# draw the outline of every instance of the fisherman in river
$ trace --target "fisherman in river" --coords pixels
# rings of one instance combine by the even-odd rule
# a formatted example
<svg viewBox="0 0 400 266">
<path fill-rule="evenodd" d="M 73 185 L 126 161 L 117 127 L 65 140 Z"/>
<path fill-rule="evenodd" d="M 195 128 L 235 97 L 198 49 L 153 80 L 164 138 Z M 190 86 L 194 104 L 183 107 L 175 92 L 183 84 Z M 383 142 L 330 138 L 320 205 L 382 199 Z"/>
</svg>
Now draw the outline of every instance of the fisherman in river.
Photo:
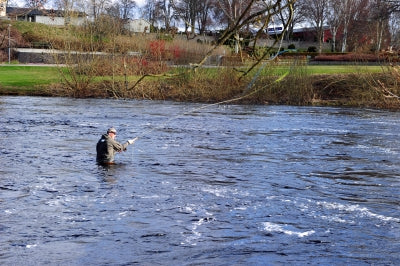
<svg viewBox="0 0 400 266">
<path fill-rule="evenodd" d="M 117 132 L 115 128 L 114 129 L 113 127 L 108 129 L 106 134 L 102 135 L 96 146 L 97 155 L 96 160 L 97 158 L 97 163 L 102 164 L 113 164 L 114 162 L 114 157 L 117 151 L 118 152 L 126 151 L 128 145 L 133 144 L 137 139 L 138 138 L 131 139 L 126 142 L 123 144 L 120 143 L 115 140 Z"/>
</svg>

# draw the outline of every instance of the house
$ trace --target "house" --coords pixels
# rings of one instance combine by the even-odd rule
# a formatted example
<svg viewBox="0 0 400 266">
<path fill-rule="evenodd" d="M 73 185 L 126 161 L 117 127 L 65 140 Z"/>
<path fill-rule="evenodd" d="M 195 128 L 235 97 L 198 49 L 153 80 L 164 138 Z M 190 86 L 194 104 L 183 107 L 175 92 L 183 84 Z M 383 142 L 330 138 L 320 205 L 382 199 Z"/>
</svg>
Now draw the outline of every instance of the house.
<svg viewBox="0 0 400 266">
<path fill-rule="evenodd" d="M 304 27 L 306 28 L 300 28 L 294 29 L 292 34 L 293 34 L 292 38 L 295 40 L 300 41 L 304 41 L 313 42 L 311 41 L 317 42 L 317 33 L 315 28 L 310 28 Z M 329 28 L 330 27 L 324 26 L 322 30 L 323 34 L 322 35 L 322 39 L 323 43 L 329 43 L 332 38 L 332 34 Z"/>
<path fill-rule="evenodd" d="M 2 17 L 6 17 L 6 12 L 7 0 L 0 0 L 0 18 Z"/>
<path fill-rule="evenodd" d="M 129 31 L 135 33 L 150 33 L 150 29 L 151 23 L 144 19 L 134 19 L 132 20 L 128 20 L 125 24 L 124 28 Z"/>
<path fill-rule="evenodd" d="M 8 7 L 6 9 L 6 15 L 11 19 L 22 21 L 26 21 L 40 23 L 55 26 L 62 26 L 70 24 L 75 25 L 82 25 L 86 20 L 86 14 L 79 12 L 72 12 L 68 13 L 64 11 L 60 10 L 52 10 L 54 9 L 47 10 L 45 9 Z"/>
<path fill-rule="evenodd" d="M 293 29 L 292 36 L 293 41 L 312 42 L 317 42 L 317 33 L 315 28 L 311 27 L 304 27 L 300 28 L 297 28 Z M 283 32 L 283 26 L 280 26 L 276 27 L 268 28 L 267 31 L 268 35 L 272 37 L 277 36 L 275 37 L 280 37 Z M 323 28 L 323 34 L 322 39 L 324 44 L 328 42 L 332 39 L 332 35 L 330 31 L 329 27 L 325 26 Z"/>
</svg>

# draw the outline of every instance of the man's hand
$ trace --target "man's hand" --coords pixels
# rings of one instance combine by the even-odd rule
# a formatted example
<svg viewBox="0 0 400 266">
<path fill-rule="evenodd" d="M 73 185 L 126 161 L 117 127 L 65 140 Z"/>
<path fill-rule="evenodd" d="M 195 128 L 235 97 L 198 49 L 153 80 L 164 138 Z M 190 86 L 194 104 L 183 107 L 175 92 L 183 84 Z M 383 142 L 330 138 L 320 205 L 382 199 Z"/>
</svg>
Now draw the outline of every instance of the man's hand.
<svg viewBox="0 0 400 266">
<path fill-rule="evenodd" d="M 127 142 L 131 145 L 132 144 L 139 138 L 137 136 L 136 138 L 128 140 Z"/>
</svg>

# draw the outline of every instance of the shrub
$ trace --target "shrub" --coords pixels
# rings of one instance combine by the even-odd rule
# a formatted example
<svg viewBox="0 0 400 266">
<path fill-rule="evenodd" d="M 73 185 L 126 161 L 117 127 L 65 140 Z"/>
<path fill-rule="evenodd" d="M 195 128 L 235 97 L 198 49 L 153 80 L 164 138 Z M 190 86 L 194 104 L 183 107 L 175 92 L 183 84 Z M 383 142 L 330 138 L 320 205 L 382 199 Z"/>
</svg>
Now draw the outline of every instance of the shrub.
<svg viewBox="0 0 400 266">
<path fill-rule="evenodd" d="M 149 42 L 149 48 L 150 54 L 153 58 L 157 59 L 161 59 L 162 57 L 165 53 L 165 41 L 163 40 L 155 40 Z"/>
<path fill-rule="evenodd" d="M 381 60 L 384 60 L 384 58 L 380 58 L 378 55 L 372 54 L 360 54 L 348 53 L 350 54 L 346 54 L 326 55 L 320 55 L 316 56 L 314 60 L 317 61 L 327 61 L 346 62 L 377 62 Z"/>
<path fill-rule="evenodd" d="M 165 41 L 172 41 L 174 39 L 172 35 L 170 34 L 159 34 L 157 37 L 157 39 Z"/>
<path fill-rule="evenodd" d="M 8 55 L 5 51 L 1 51 L 0 49 L 0 62 L 4 62 L 8 60 Z"/>
<path fill-rule="evenodd" d="M 179 46 L 175 44 L 176 45 L 173 45 L 170 49 L 170 50 L 172 54 L 174 59 L 179 59 L 181 56 L 182 51 L 180 47 Z"/>
<path fill-rule="evenodd" d="M 289 46 L 288 44 L 288 49 L 296 49 L 296 48 L 294 44 L 290 44 Z"/>
<path fill-rule="evenodd" d="M 317 48 L 314 46 L 310 46 L 309 48 L 308 46 L 307 52 L 313 53 L 317 52 Z"/>
</svg>

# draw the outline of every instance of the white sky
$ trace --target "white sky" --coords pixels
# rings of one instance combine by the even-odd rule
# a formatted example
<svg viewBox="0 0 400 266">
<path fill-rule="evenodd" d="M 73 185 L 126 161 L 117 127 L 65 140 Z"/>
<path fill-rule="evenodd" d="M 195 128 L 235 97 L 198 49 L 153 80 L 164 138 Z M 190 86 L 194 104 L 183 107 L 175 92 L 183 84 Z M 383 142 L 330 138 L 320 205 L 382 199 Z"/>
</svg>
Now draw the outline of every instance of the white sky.
<svg viewBox="0 0 400 266">
<path fill-rule="evenodd" d="M 138 6 L 142 7 L 145 3 L 145 0 L 135 0 L 135 1 L 138 5 Z"/>
</svg>

